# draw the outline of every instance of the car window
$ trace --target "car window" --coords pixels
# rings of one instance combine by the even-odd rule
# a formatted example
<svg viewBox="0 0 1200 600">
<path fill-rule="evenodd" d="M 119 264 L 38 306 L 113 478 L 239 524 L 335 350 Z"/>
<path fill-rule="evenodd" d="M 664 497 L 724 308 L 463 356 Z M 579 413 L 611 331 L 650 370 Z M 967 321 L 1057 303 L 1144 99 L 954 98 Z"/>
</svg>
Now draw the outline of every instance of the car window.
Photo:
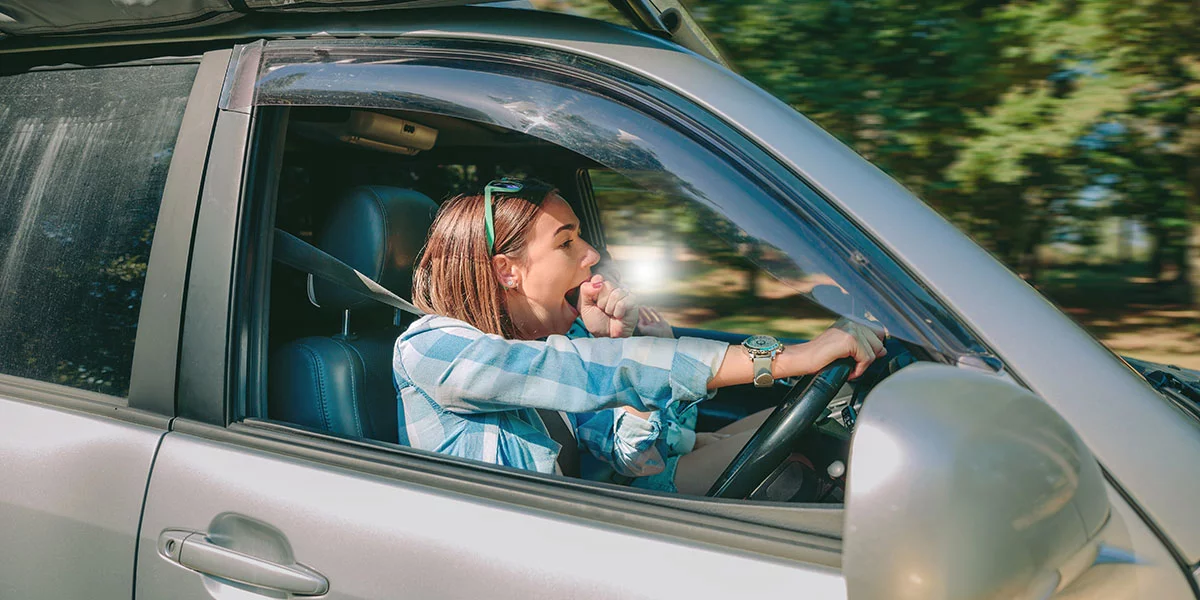
<svg viewBox="0 0 1200 600">
<path fill-rule="evenodd" d="M 128 392 L 135 335 L 151 243 L 169 163 L 197 65 L 183 64 L 28 72 L 0 77 L 0 329 L 0 372 L 120 396 Z"/>
<path fill-rule="evenodd" d="M 766 265 L 782 265 L 784 258 L 745 232 L 721 213 L 694 206 L 663 189 L 647 190 L 625 175 L 612 171 L 595 169 L 588 172 L 604 235 L 611 270 L 647 304 L 653 307 L 675 327 L 772 335 L 783 338 L 812 339 L 831 324 L 835 315 L 806 296 L 816 285 L 832 283 L 827 277 L 801 277 L 792 282 L 777 277 Z M 638 173 L 638 179 L 649 179 L 649 173 Z"/>
<path fill-rule="evenodd" d="M 274 225 L 346 262 L 400 296 L 410 296 L 412 283 L 400 275 L 419 254 L 438 201 L 498 176 L 537 177 L 564 191 L 582 223 L 581 236 L 608 256 L 608 268 L 643 294 L 644 303 L 661 309 L 676 330 L 651 332 L 740 343 L 749 334 L 766 333 L 789 339 L 814 337 L 839 316 L 876 322 L 891 333 L 894 361 L 878 363 L 882 374 L 917 360 L 946 360 L 945 339 L 926 334 L 939 313 L 919 313 L 907 299 L 925 292 L 864 234 L 801 181 L 782 177 L 730 139 L 730 134 L 631 88 L 602 87 L 571 72 L 422 52 L 419 60 L 405 60 L 404 48 L 330 44 L 314 49 L 282 41 L 267 46 L 252 95 L 259 115 L 287 115 L 279 184 Z M 267 356 L 251 355 L 247 363 L 262 385 L 250 385 L 233 402 L 232 419 L 250 428 L 292 426 L 357 440 L 368 439 L 473 461 L 548 472 L 545 461 L 532 467 L 478 455 L 470 448 L 471 430 L 428 418 L 425 404 L 397 395 L 396 340 L 415 318 L 335 286 L 289 242 L 273 246 L 269 294 L 248 301 L 269 311 L 269 328 L 250 334 L 267 337 Z M 765 389 L 731 385 L 672 422 L 678 425 L 679 457 L 689 453 L 688 442 L 727 435 L 734 424 L 749 427 L 733 433 L 748 436 L 795 379 Z M 844 396 L 825 422 L 830 431 L 812 451 L 822 469 L 846 458 L 844 446 L 867 384 Z M 561 472 L 604 483 L 620 483 L 622 478 L 568 454 Z M 766 500 L 841 503 L 841 489 L 833 485 L 820 490 L 761 496 Z M 651 489 L 673 489 L 671 481 L 633 481 Z"/>
<path fill-rule="evenodd" d="M 797 193 L 811 194 L 805 190 L 788 190 L 761 181 L 759 173 L 715 148 L 721 143 L 665 115 L 642 111 L 626 102 L 594 92 L 586 82 L 560 81 L 542 72 L 531 78 L 528 71 L 505 65 L 429 59 L 411 63 L 396 63 L 393 56 L 359 53 L 338 62 L 337 70 L 311 61 L 311 50 L 280 45 L 255 88 L 256 102 L 263 105 L 322 106 L 400 110 L 442 118 L 451 117 L 523 134 L 568 151 L 621 176 L 649 198 L 657 194 L 674 209 L 705 216 L 698 222 L 712 225 L 713 242 L 754 262 L 787 295 L 802 297 L 828 309 L 829 313 L 879 320 L 892 336 L 925 347 L 931 343 L 920 323 L 899 312 L 893 297 L 884 296 L 876 282 L 883 261 L 864 239 L 854 248 L 845 241 L 851 237 L 829 235 L 830 225 L 799 209 Z M 498 150 L 512 162 L 521 162 L 521 152 L 502 148 Z M 910 279 L 892 279 L 893 284 L 913 291 L 919 288 Z M 754 312 L 760 299 L 749 299 L 736 308 Z M 844 222 L 833 225 L 853 232 L 854 227 Z M 787 318 L 808 318 L 809 311 Z M 813 295 L 818 287 L 829 294 Z"/>
</svg>

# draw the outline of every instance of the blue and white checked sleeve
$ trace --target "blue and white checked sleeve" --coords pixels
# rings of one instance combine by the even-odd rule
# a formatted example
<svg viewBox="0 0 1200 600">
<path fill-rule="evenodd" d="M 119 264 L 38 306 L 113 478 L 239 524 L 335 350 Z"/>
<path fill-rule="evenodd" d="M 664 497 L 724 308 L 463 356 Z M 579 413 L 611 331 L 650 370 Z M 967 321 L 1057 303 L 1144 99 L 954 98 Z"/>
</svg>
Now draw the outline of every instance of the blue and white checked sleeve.
<svg viewBox="0 0 1200 600">
<path fill-rule="evenodd" d="M 616 473 L 629 477 L 641 477 L 661 473 L 666 467 L 667 446 L 668 442 L 661 411 L 652 412 L 646 419 L 628 413 L 622 409 L 612 409 L 604 411 L 569 415 L 575 425 L 575 434 L 580 447 L 596 458 L 610 465 Z"/>
<path fill-rule="evenodd" d="M 651 337 L 570 339 L 561 335 L 552 335 L 544 341 L 515 341 L 484 333 L 464 322 L 431 314 L 414 323 L 397 342 L 397 361 L 414 384 L 430 393 L 433 400 L 445 410 L 460 414 L 473 414 L 531 407 L 575 413 L 594 412 L 626 405 L 641 411 L 662 410 L 676 403 L 691 404 L 707 397 L 707 384 L 723 360 L 727 343 L 693 338 L 668 339 Z"/>
</svg>

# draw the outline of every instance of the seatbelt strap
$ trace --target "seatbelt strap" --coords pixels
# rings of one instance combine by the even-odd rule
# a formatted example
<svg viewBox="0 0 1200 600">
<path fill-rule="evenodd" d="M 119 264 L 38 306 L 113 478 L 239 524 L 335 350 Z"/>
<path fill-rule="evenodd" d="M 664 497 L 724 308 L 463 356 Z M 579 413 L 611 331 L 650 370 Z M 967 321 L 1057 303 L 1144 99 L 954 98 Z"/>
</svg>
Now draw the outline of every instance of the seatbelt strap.
<svg viewBox="0 0 1200 600">
<path fill-rule="evenodd" d="M 274 231 L 273 259 L 282 263 L 339 285 L 363 296 L 392 307 L 420 316 L 425 315 L 422 311 L 335 257 L 276 227 Z M 573 477 L 580 477 L 580 458 L 577 441 L 564 415 L 556 411 L 538 409 L 538 413 L 551 437 L 562 446 L 557 459 L 563 475 Z"/>
<path fill-rule="evenodd" d="M 580 474 L 580 457 L 577 441 L 573 432 L 568 425 L 564 413 L 545 409 L 536 409 L 552 439 L 561 445 L 557 461 L 563 475 L 578 478 Z"/>
<path fill-rule="evenodd" d="M 419 316 L 424 316 L 423 311 L 335 257 L 283 230 L 275 227 L 273 255 L 274 260 L 338 285 L 365 297 L 400 310 Z"/>
</svg>

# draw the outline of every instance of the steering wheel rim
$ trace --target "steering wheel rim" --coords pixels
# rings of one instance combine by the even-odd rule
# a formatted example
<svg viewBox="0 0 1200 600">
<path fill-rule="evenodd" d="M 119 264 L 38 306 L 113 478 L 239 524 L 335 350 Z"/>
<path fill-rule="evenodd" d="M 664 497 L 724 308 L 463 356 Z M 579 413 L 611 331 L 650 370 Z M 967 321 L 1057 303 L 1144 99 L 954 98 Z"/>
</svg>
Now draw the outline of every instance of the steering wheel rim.
<svg viewBox="0 0 1200 600">
<path fill-rule="evenodd" d="M 787 391 L 781 403 L 763 423 L 708 491 L 707 497 L 745 499 L 786 459 L 797 440 L 807 432 L 846 382 L 855 366 L 853 359 L 844 358 L 832 362 L 821 370 L 802 388 L 799 383 Z"/>
</svg>

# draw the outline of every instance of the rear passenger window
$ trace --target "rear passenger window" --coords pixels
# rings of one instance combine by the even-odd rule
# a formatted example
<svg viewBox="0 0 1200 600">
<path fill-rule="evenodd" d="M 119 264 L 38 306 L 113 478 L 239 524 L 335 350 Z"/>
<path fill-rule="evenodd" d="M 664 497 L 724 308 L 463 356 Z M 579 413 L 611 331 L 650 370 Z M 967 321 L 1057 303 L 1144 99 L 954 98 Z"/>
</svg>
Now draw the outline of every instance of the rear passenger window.
<svg viewBox="0 0 1200 600">
<path fill-rule="evenodd" d="M 182 64 L 31 72 L 0 77 L 0 372 L 120 396 L 127 395 L 136 329 L 151 243 L 167 172 L 197 64 Z"/>
</svg>

